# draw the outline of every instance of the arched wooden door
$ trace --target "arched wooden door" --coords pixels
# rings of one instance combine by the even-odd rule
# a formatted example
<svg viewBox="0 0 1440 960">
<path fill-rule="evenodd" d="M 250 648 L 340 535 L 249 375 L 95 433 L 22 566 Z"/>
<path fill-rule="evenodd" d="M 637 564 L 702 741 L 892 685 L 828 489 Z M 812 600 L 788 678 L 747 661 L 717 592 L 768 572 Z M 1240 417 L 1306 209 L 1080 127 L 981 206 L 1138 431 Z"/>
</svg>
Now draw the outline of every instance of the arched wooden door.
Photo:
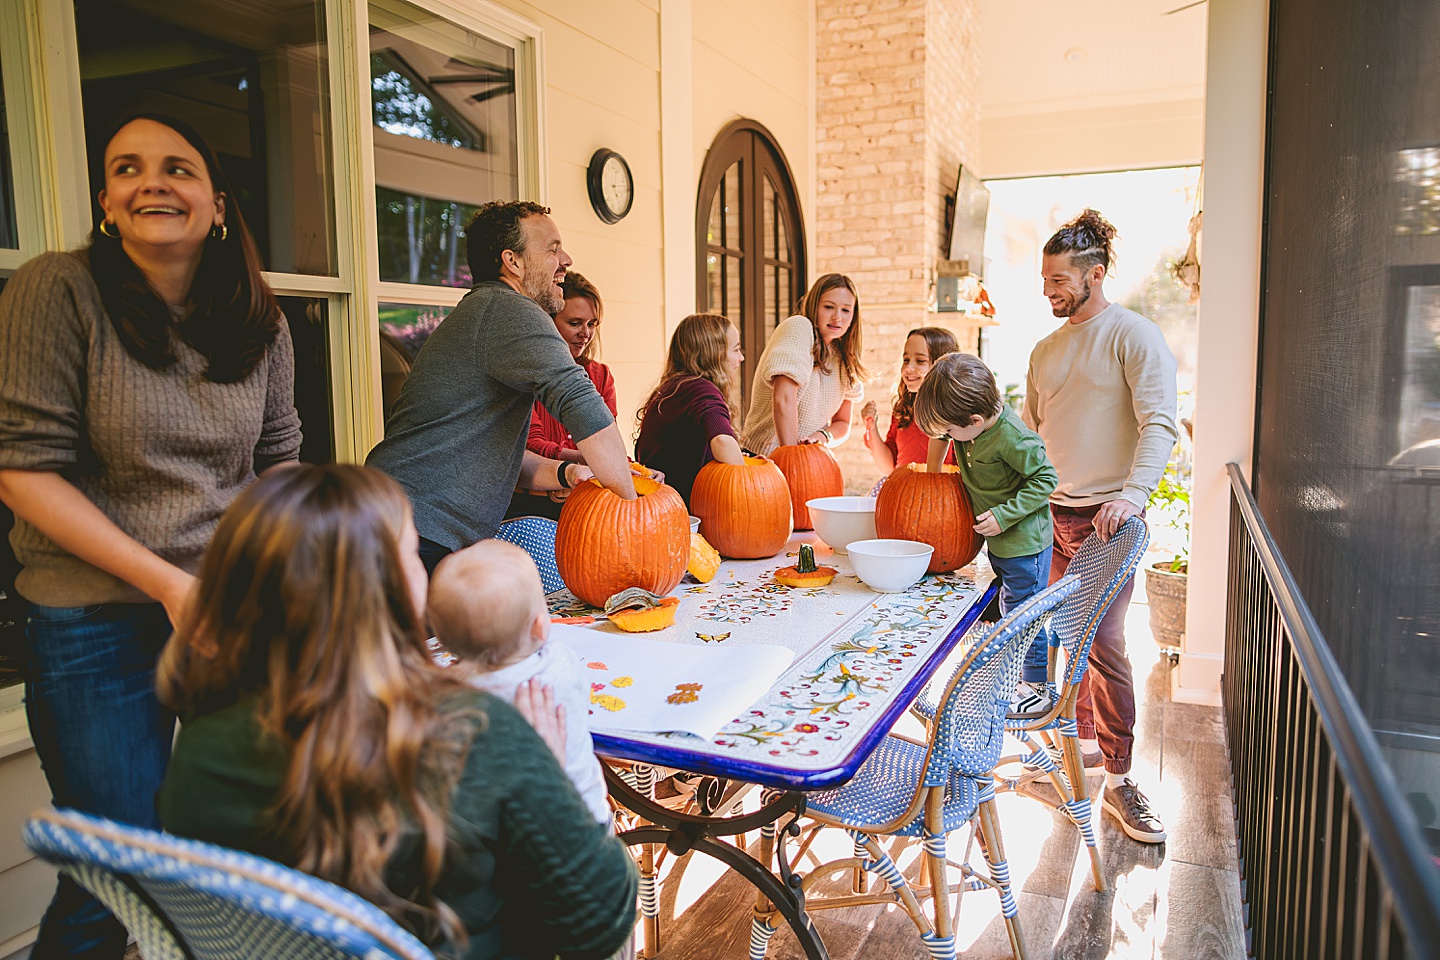
<svg viewBox="0 0 1440 960">
<path fill-rule="evenodd" d="M 756 121 L 741 119 L 728 124 L 716 137 L 706 155 L 699 186 L 696 227 L 697 275 L 697 311 L 726 314 L 739 327 L 746 360 L 741 372 L 741 398 L 748 403 L 752 375 L 768 337 L 780 320 L 790 315 L 806 288 L 805 234 L 794 179 L 780 146 L 767 129 Z"/>
</svg>

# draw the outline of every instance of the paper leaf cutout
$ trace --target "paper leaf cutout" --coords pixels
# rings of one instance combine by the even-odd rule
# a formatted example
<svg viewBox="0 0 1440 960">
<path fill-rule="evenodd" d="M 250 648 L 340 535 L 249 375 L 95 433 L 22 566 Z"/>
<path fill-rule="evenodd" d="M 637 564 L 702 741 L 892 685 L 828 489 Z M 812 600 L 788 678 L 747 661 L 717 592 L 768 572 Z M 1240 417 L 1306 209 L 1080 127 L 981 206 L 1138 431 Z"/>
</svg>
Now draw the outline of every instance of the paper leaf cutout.
<svg viewBox="0 0 1440 960">
<path fill-rule="evenodd" d="M 633 678 L 629 676 L 621 676 L 612 680 L 612 686 L 619 688 L 625 688 L 631 686 L 633 683 Z"/>
<path fill-rule="evenodd" d="M 609 670 L 608 666 L 604 663 L 600 661 L 591 661 L 586 664 L 587 668 L 594 670 Z"/>
<path fill-rule="evenodd" d="M 703 688 L 703 684 L 695 683 L 682 683 L 676 685 L 676 691 L 665 698 L 667 702 L 673 704 L 681 704 L 694 702 L 698 700 L 698 691 Z"/>
<path fill-rule="evenodd" d="M 612 695 L 608 695 L 592 693 L 590 700 L 591 703 L 604 709 L 611 712 L 618 712 L 625 709 L 627 705 L 625 701 Z"/>
</svg>

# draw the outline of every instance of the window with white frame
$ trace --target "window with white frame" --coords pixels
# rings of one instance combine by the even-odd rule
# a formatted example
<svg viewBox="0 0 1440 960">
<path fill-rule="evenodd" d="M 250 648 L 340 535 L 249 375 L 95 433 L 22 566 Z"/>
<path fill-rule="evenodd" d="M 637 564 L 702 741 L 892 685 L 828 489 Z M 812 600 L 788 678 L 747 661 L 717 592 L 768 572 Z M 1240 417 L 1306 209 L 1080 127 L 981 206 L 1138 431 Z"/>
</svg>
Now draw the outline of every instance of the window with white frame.
<svg viewBox="0 0 1440 960">
<path fill-rule="evenodd" d="M 134 112 L 171 114 L 194 125 L 218 152 L 297 343 L 297 398 L 306 432 L 305 459 L 361 459 L 383 433 L 383 394 L 395 391 L 425 335 L 469 288 L 463 226 L 476 207 L 491 199 L 543 198 L 540 92 L 541 33 L 533 24 L 484 0 L 273 0 L 263 3 L 203 0 L 0 0 L 0 283 L 20 263 L 45 249 L 81 246 L 95 221 L 99 150 L 116 125 Z"/>
</svg>

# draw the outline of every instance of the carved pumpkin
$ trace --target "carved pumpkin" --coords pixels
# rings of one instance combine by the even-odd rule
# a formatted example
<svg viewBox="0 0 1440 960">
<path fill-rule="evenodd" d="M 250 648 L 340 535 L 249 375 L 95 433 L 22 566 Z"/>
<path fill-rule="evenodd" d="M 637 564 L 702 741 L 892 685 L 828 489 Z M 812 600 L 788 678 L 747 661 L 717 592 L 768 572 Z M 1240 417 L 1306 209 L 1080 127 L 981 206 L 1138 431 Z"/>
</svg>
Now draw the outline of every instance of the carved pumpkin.
<svg viewBox="0 0 1440 960">
<path fill-rule="evenodd" d="M 687 572 L 701 583 L 708 583 L 714 578 L 721 562 L 721 557 L 717 550 L 699 533 L 692 533 L 689 557 L 687 565 Z"/>
<path fill-rule="evenodd" d="M 790 492 L 785 477 L 775 463 L 763 457 L 745 457 L 743 464 L 735 465 L 712 461 L 701 468 L 692 487 L 690 507 L 695 516 L 701 518 L 703 535 L 724 557 L 739 559 L 769 558 L 782 551 L 792 532 Z"/>
<path fill-rule="evenodd" d="M 944 465 L 941 473 L 929 473 L 922 462 L 899 467 L 888 477 L 877 498 L 875 519 L 877 537 L 925 542 L 935 548 L 927 572 L 934 573 L 952 571 L 971 562 L 984 544 L 984 538 L 974 531 L 975 517 L 971 502 L 955 465 Z"/>
<path fill-rule="evenodd" d="M 561 510 L 555 545 L 556 566 L 568 589 L 579 599 L 601 608 L 612 595 L 635 586 L 663 596 L 673 590 L 684 576 L 690 552 L 690 530 L 687 510 L 677 490 L 639 475 L 633 479 L 638 498 L 628 502 L 608 491 L 595 479 L 576 485 Z"/>
<path fill-rule="evenodd" d="M 809 499 L 844 495 L 844 483 L 840 468 L 832 452 L 824 444 L 797 444 L 779 447 L 771 455 L 787 480 L 791 496 L 795 530 L 806 530 L 814 528 L 806 505 Z"/>
</svg>

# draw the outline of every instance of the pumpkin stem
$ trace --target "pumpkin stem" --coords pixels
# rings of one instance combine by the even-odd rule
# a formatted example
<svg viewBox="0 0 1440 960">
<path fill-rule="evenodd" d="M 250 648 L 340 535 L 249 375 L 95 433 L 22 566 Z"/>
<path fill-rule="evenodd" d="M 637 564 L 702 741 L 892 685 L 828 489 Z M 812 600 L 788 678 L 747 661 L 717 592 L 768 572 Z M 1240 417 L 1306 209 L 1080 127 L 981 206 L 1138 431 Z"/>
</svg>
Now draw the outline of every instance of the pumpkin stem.
<svg viewBox="0 0 1440 960">
<path fill-rule="evenodd" d="M 814 572 L 817 568 L 814 552 L 812 547 L 808 544 L 804 544 L 799 547 L 798 561 L 796 567 L 798 573 L 809 573 Z"/>
</svg>

